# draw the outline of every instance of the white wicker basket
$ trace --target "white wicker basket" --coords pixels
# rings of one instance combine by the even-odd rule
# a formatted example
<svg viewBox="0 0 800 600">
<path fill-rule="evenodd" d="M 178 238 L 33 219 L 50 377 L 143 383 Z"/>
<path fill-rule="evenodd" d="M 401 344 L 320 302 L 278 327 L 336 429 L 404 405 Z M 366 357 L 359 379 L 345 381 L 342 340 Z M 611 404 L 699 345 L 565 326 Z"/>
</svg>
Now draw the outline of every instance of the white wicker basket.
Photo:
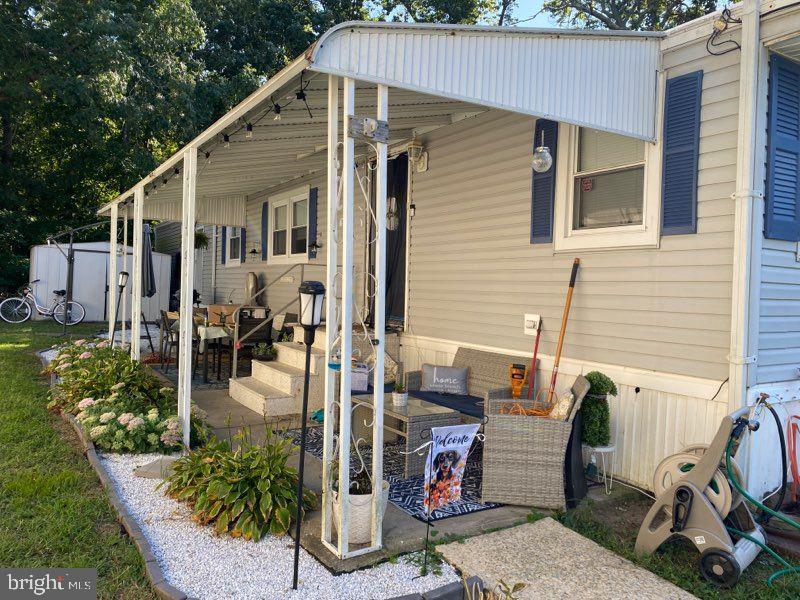
<svg viewBox="0 0 800 600">
<path fill-rule="evenodd" d="M 371 542 L 371 504 L 372 494 L 349 494 L 349 527 L 348 544 L 366 544 Z M 389 485 L 388 481 L 383 481 L 380 508 L 380 519 L 383 520 L 389 496 Z M 334 522 L 339 523 L 340 515 L 338 499 L 338 492 L 333 491 Z"/>
</svg>

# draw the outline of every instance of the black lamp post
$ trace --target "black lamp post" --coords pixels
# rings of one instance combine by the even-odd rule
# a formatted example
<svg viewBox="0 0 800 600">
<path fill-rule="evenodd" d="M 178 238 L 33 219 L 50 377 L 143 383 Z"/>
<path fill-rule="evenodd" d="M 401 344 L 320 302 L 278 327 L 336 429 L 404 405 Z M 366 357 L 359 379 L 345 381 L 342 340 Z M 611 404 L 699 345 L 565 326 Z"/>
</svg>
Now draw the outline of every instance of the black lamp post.
<svg viewBox="0 0 800 600">
<path fill-rule="evenodd" d="M 302 507 L 305 446 L 310 365 L 311 353 L 316 331 L 321 322 L 323 301 L 325 294 L 325 289 L 323 283 L 316 281 L 305 281 L 299 287 L 299 296 L 300 308 L 299 319 L 304 331 L 304 341 L 306 348 L 303 398 L 301 424 L 300 456 L 299 463 L 294 558 L 293 589 L 296 590 L 298 586 L 298 576 Z"/>
<path fill-rule="evenodd" d="M 110 341 L 110 345 L 113 349 L 115 334 L 122 294 L 127 284 L 129 276 L 128 272 L 124 271 L 120 271 L 118 275 L 118 295 L 117 302 L 115 307 L 114 324 Z"/>
</svg>

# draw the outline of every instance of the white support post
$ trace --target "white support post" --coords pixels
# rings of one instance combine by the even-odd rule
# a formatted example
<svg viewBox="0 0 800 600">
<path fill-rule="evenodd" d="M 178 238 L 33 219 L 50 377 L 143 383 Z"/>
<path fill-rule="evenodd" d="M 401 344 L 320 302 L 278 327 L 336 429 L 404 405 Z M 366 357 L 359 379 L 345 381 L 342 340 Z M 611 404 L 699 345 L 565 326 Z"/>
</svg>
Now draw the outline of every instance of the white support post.
<svg viewBox="0 0 800 600">
<path fill-rule="evenodd" d="M 197 149 L 190 146 L 184 154 L 181 243 L 181 257 L 182 263 L 180 291 L 178 388 L 178 415 L 182 424 L 182 436 L 184 447 L 188 450 L 190 445 L 191 417 L 192 340 L 193 328 L 193 310 L 194 252 L 196 217 L 196 197 Z"/>
<path fill-rule="evenodd" d="M 123 270 L 129 273 L 128 247 L 129 241 L 128 232 L 129 208 L 126 203 L 124 208 L 123 227 Z M 126 325 L 126 316 L 128 313 L 128 297 L 130 293 L 131 285 L 129 281 L 125 290 L 123 290 L 121 312 L 121 325 L 120 344 L 124 345 L 125 341 Z"/>
<path fill-rule="evenodd" d="M 373 486 L 371 542 L 372 547 L 380 547 L 382 543 L 382 524 L 381 513 L 383 470 L 383 444 L 385 337 L 386 253 L 387 183 L 387 160 L 388 148 L 387 143 L 377 142 L 376 197 L 375 209 L 376 213 L 375 284 L 374 313 L 375 349 L 376 355 L 373 382 L 374 391 L 372 473 Z M 377 121 L 388 121 L 388 86 L 379 84 L 377 88 Z"/>
<path fill-rule="evenodd" d="M 322 503 L 321 528 L 322 540 L 330 544 L 332 534 L 331 519 L 332 508 L 330 463 L 333 457 L 333 444 L 335 412 L 336 381 L 335 371 L 329 367 L 333 357 L 332 345 L 337 336 L 338 326 L 336 313 L 338 293 L 336 286 L 336 278 L 338 270 L 338 173 L 337 162 L 339 105 L 338 100 L 339 77 L 330 74 L 328 81 L 328 88 L 327 213 L 328 233 L 327 231 L 326 304 L 325 401 L 324 405 L 322 487 L 323 494 Z"/>
<path fill-rule="evenodd" d="M 139 360 L 141 343 L 140 333 L 141 327 L 142 253 L 143 221 L 144 187 L 139 185 L 134 192 L 134 215 L 132 231 L 133 239 L 133 268 L 131 288 L 131 345 L 130 349 L 131 357 L 135 360 Z"/>
<path fill-rule="evenodd" d="M 343 216 L 342 247 L 343 258 L 342 263 L 341 355 L 339 438 L 339 476 L 338 497 L 340 520 L 338 524 L 338 542 L 339 557 L 348 555 L 349 529 L 349 507 L 351 414 L 351 368 L 353 321 L 354 277 L 354 139 L 348 135 L 350 118 L 354 116 L 355 104 L 355 81 L 346 76 L 343 81 L 343 139 L 342 192 Z"/>
<path fill-rule="evenodd" d="M 109 246 L 108 275 L 107 309 L 108 329 L 109 340 L 113 338 L 116 325 L 117 301 L 118 290 L 117 286 L 118 254 L 118 227 L 119 205 L 115 201 L 110 208 L 110 223 Z"/>
</svg>

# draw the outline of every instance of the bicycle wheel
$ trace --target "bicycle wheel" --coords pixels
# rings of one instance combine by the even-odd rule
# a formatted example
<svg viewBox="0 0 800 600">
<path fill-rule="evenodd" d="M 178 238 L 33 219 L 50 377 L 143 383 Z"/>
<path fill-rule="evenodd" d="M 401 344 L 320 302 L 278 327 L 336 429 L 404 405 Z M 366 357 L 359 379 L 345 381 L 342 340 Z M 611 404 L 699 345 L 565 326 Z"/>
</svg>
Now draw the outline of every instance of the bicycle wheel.
<svg viewBox="0 0 800 600">
<path fill-rule="evenodd" d="M 75 325 L 81 323 L 85 317 L 85 309 L 78 301 L 70 301 L 68 310 L 67 311 L 67 320 L 66 324 L 69 326 Z M 66 303 L 62 301 L 54 307 L 52 316 L 54 320 L 60 324 L 64 324 L 64 315 Z"/>
<path fill-rule="evenodd" d="M 4 300 L 0 304 L 0 318 L 9 323 L 16 324 L 27 321 L 31 316 L 32 312 L 31 308 L 27 301 L 22 298 L 16 297 L 12 297 Z"/>
</svg>

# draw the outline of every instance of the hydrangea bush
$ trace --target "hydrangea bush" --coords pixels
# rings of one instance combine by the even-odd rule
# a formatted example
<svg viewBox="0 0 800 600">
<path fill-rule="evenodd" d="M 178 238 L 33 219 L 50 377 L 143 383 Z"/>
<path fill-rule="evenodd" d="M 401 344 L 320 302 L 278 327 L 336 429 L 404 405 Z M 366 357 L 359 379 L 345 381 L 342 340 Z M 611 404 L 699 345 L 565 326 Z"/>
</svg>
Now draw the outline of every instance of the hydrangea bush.
<svg viewBox="0 0 800 600">
<path fill-rule="evenodd" d="M 52 390 L 49 408 L 73 414 L 98 448 L 105 451 L 134 453 L 172 451 L 180 448 L 182 440 L 181 423 L 176 413 L 177 401 L 174 388 L 164 386 L 139 363 L 132 360 L 126 352 L 117 348 L 110 348 L 106 342 L 90 343 L 83 339 L 61 348 L 58 354 L 45 371 L 57 375 L 59 380 Z M 192 443 L 196 444 L 206 439 L 206 415 L 202 410 L 192 406 L 191 433 Z"/>
</svg>

